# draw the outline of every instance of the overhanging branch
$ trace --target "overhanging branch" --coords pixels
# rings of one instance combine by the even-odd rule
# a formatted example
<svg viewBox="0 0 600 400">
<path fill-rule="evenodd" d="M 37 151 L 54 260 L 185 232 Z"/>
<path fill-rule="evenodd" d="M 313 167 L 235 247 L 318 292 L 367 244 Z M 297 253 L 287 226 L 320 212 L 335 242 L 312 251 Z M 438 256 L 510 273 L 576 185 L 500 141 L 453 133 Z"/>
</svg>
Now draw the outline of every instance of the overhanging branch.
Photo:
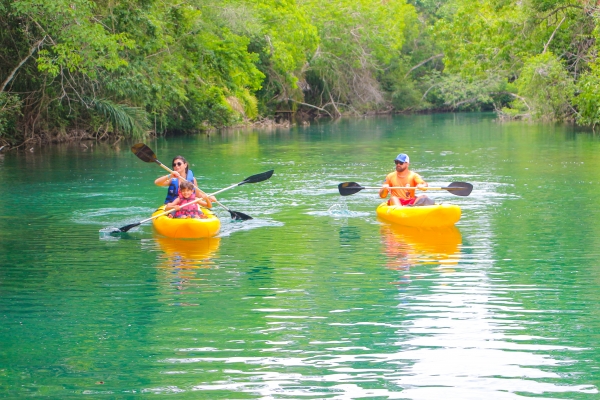
<svg viewBox="0 0 600 400">
<path fill-rule="evenodd" d="M 566 18 L 564 15 L 562 19 L 551 35 L 542 52 L 543 55 L 547 50 L 549 45 L 553 39 L 555 34 Z"/>
<path fill-rule="evenodd" d="M 46 36 L 45 36 L 37 42 L 31 47 L 27 56 L 14 68 L 6 79 L 2 84 L 2 87 L 0 88 L 0 92 L 4 92 L 6 87 L 14 77 L 16 73 L 21 67 L 33 54 L 42 44 L 46 38 Z"/>
<path fill-rule="evenodd" d="M 310 104 L 297 101 L 293 99 L 289 98 L 286 99 L 288 100 L 297 103 L 301 105 L 314 108 L 325 112 L 332 118 L 334 117 L 327 111 L 327 110 Z"/>
<path fill-rule="evenodd" d="M 436 58 L 439 58 L 444 56 L 444 53 L 442 53 L 432 56 L 425 60 L 419 63 L 410 69 L 406 74 L 404 78 L 407 78 L 410 73 L 414 70 L 425 64 L 430 61 Z"/>
</svg>

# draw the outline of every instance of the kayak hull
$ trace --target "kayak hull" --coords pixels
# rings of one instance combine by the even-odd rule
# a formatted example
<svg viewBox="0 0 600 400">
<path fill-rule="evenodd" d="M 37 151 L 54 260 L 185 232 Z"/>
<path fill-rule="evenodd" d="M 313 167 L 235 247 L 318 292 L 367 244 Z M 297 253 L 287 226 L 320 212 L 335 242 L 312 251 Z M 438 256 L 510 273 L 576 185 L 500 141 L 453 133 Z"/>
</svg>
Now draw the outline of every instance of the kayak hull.
<svg viewBox="0 0 600 400">
<path fill-rule="evenodd" d="M 376 211 L 379 218 L 398 225 L 420 228 L 437 228 L 454 226 L 459 220 L 461 216 L 461 208 L 455 205 L 443 204 L 439 204 L 427 206 L 417 206 L 413 207 L 407 206 L 390 206 L 385 203 L 381 203 L 378 207 Z"/>
<path fill-rule="evenodd" d="M 214 236 L 220 231 L 220 221 L 209 209 L 202 208 L 203 213 L 209 218 L 204 219 L 188 218 L 184 219 L 176 218 L 169 218 L 165 215 L 153 219 L 153 225 L 157 233 L 165 237 L 181 239 L 192 239 L 209 238 Z M 164 204 L 153 213 L 154 216 L 164 212 Z"/>
</svg>

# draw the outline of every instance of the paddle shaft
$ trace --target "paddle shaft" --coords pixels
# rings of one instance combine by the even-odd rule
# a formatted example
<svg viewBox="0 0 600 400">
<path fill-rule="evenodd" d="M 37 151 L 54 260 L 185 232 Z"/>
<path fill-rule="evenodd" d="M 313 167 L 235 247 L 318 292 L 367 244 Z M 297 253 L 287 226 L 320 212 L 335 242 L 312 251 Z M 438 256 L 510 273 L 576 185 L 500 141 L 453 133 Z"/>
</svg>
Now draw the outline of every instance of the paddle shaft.
<svg viewBox="0 0 600 400">
<path fill-rule="evenodd" d="M 220 193 L 230 189 L 241 185 L 248 182 L 245 181 L 244 181 L 237 183 L 213 193 L 209 194 L 209 196 L 214 196 Z M 158 160 L 154 161 L 157 163 L 163 168 L 171 173 L 173 173 L 173 171 L 171 170 L 166 166 Z M 227 207 L 215 200 L 215 202 L 223 207 L 227 210 L 231 212 Z M 195 188 L 199 191 L 203 193 L 204 193 L 198 186 L 194 185 Z M 182 178 L 181 179 L 185 181 L 185 180 L 186 179 Z M 263 175 L 264 173 L 262 174 L 256 174 L 259 175 Z"/>
<path fill-rule="evenodd" d="M 456 196 L 468 196 L 474 187 L 469 183 L 465 182 L 453 182 L 445 187 L 411 186 L 395 186 L 387 187 L 383 186 L 375 187 L 364 187 L 356 182 L 343 182 L 337 186 L 341 196 L 348 196 L 357 193 L 362 190 L 369 189 L 380 190 L 380 196 L 390 190 L 419 190 L 423 191 L 432 190 L 445 190 Z"/>
<path fill-rule="evenodd" d="M 143 223 L 159 217 L 170 213 L 175 209 L 171 209 L 169 210 L 161 213 L 141 221 L 135 225 L 139 225 Z M 216 194 L 237 186 L 238 185 L 233 185 L 227 188 L 223 189 L 222 189 L 217 192 L 210 194 L 207 195 L 209 196 L 213 196 Z M 204 200 L 201 197 L 190 202 L 185 204 L 186 206 L 192 204 L 198 203 L 200 200 Z"/>
<path fill-rule="evenodd" d="M 361 185 L 361 189 L 375 189 L 379 190 L 384 189 L 413 189 L 426 191 L 427 190 L 461 190 L 466 188 L 460 187 L 384 187 L 362 187 Z M 347 187 L 350 188 L 352 187 Z"/>
<path fill-rule="evenodd" d="M 175 209 L 171 209 L 167 211 L 166 211 L 151 217 L 141 221 L 140 222 L 136 224 L 139 225 L 143 223 L 159 217 L 170 213 Z M 201 199 L 199 198 L 195 200 L 194 200 L 191 202 L 185 204 L 186 206 L 192 204 L 198 203 Z"/>
</svg>

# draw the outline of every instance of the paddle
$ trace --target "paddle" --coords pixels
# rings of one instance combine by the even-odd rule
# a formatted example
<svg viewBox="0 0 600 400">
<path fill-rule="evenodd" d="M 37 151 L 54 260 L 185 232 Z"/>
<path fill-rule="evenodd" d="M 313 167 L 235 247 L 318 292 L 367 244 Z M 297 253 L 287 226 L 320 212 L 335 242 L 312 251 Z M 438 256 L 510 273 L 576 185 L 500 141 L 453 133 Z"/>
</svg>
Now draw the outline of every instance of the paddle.
<svg viewBox="0 0 600 400">
<path fill-rule="evenodd" d="M 148 146 L 143 143 L 139 143 L 131 147 L 131 151 L 139 158 L 143 161 L 148 162 L 154 162 L 170 173 L 174 172 L 165 165 L 159 161 L 153 151 Z M 230 209 L 218 201 L 215 200 L 215 202 L 229 212 L 232 219 L 239 220 L 243 221 L 252 219 L 252 217 L 246 214 L 236 211 Z M 197 190 L 204 193 L 198 186 L 194 185 Z M 185 181 L 184 177 L 181 179 Z"/>
<path fill-rule="evenodd" d="M 473 188 L 472 184 L 465 182 L 452 182 L 446 187 L 428 187 L 424 188 L 412 187 L 390 187 L 387 189 L 407 189 L 430 190 L 447 190 L 452 194 L 458 196 L 469 196 Z M 339 195 L 346 196 L 352 195 L 364 189 L 375 189 L 379 190 L 383 187 L 364 187 L 355 182 L 346 182 L 338 184 Z"/>
<path fill-rule="evenodd" d="M 251 176 L 236 184 L 230 186 L 208 195 L 209 196 L 213 196 L 217 194 L 238 186 L 248 183 L 256 183 L 264 181 L 269 179 L 272 175 L 274 171 L 270 170 L 265 172 Z M 153 219 L 167 214 L 172 212 L 174 210 L 169 210 L 143 220 L 142 221 L 124 226 L 113 231 L 112 233 L 126 232 L 133 228 Z M 199 202 L 202 198 L 199 198 L 185 205 Z"/>
</svg>

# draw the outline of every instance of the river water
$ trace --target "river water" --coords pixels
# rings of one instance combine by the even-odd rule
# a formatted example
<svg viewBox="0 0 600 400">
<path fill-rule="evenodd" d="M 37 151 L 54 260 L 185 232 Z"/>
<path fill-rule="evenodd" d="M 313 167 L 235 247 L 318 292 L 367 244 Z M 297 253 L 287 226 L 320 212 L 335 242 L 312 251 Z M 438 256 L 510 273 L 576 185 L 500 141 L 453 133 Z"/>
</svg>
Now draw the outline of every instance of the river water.
<svg viewBox="0 0 600 400">
<path fill-rule="evenodd" d="M 271 180 L 243 185 L 220 194 L 220 202 L 255 219 L 232 223 L 226 210 L 215 208 L 223 224 L 220 236 L 209 240 L 183 241 L 158 237 L 149 222 L 117 237 L 99 231 L 147 219 L 164 198 L 165 189 L 152 185 L 163 169 L 140 160 L 128 150 L 133 143 L 60 145 L 0 154 L 0 372 L 0 397 L 95 398 L 130 398 L 141 394 L 200 399 L 355 399 L 505 399 L 528 398 L 595 399 L 599 397 L 600 273 L 600 138 L 595 134 L 561 126 L 517 123 L 498 124 L 490 114 L 447 114 L 343 121 L 282 130 L 244 131 L 146 141 L 167 166 L 177 153 L 187 157 L 204 191 L 215 192 L 258 172 L 276 170 Z M 460 205 L 463 215 L 456 228 L 424 232 L 386 224 L 376 219 L 377 193 L 369 189 L 343 199 L 337 192 L 338 183 L 353 180 L 365 186 L 379 185 L 399 152 L 409 153 L 412 167 L 434 187 L 465 180 L 475 186 L 470 197 L 457 197 L 445 191 L 427 192 L 439 202 Z"/>
</svg>

